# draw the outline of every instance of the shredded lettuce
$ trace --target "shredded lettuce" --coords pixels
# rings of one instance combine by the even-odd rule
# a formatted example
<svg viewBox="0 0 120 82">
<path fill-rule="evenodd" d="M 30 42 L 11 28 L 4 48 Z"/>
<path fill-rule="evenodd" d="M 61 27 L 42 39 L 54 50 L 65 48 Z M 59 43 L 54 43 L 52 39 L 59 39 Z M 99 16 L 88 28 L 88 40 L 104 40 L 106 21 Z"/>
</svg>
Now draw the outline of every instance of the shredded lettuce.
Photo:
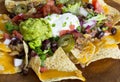
<svg viewBox="0 0 120 82">
<path fill-rule="evenodd" d="M 70 12 L 74 14 L 79 15 L 79 10 L 81 3 L 80 2 L 78 3 L 72 4 L 68 4 L 68 5 L 63 7 L 62 9 L 63 13 Z"/>
<path fill-rule="evenodd" d="M 56 3 L 59 4 L 65 4 L 70 0 L 56 0 Z"/>
<path fill-rule="evenodd" d="M 100 21 L 107 19 L 107 17 L 103 14 L 98 14 L 98 15 L 91 18 L 86 21 L 93 21 L 91 20 Z"/>
<path fill-rule="evenodd" d="M 81 0 L 56 0 L 56 3 L 59 4 L 65 4 L 65 5 L 78 3 L 83 1 Z"/>
<path fill-rule="evenodd" d="M 44 66 L 44 61 L 46 60 L 47 56 L 47 54 L 50 56 L 54 55 L 53 54 L 52 50 L 50 48 L 47 50 L 42 51 L 40 47 L 36 47 L 34 50 L 38 55 L 40 57 L 41 61 L 41 66 Z"/>
</svg>

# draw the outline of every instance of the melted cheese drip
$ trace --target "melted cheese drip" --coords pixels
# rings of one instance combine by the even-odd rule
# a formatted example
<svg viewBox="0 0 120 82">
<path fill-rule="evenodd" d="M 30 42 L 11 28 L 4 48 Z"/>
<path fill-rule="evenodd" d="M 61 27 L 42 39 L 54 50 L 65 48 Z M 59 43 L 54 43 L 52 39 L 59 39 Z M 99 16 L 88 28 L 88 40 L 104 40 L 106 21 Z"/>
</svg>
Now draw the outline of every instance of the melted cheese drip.
<svg viewBox="0 0 120 82">
<path fill-rule="evenodd" d="M 15 73 L 15 68 L 13 62 L 13 57 L 9 56 L 8 53 L 3 53 L 1 57 L 0 55 L 0 66 L 3 66 L 4 70 L 0 70 L 0 74 L 4 74 L 8 73 L 12 74 Z"/>
<path fill-rule="evenodd" d="M 4 44 L 1 44 L 0 42 L 0 50 L 6 52 L 11 52 L 10 48 Z"/>
<path fill-rule="evenodd" d="M 45 72 L 44 72 L 40 74 L 39 73 L 39 78 L 43 78 L 41 79 L 45 80 L 57 78 L 62 78 L 65 77 L 63 78 L 68 77 L 77 77 L 82 80 L 85 81 L 85 79 L 79 71 L 67 72 L 60 71 L 54 70 L 49 70 Z"/>
</svg>

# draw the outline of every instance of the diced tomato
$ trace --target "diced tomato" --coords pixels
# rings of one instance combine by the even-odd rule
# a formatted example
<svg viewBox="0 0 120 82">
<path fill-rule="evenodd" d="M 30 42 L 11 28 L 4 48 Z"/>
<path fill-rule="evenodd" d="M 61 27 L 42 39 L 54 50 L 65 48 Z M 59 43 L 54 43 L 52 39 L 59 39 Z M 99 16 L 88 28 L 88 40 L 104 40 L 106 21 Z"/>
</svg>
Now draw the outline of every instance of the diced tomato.
<svg viewBox="0 0 120 82">
<path fill-rule="evenodd" d="M 47 0 L 47 5 L 53 6 L 55 2 L 53 1 L 55 0 Z"/>
<path fill-rule="evenodd" d="M 45 66 L 40 68 L 40 72 L 42 73 L 48 70 L 47 69 Z"/>
<path fill-rule="evenodd" d="M 62 4 L 58 4 L 56 5 L 58 9 L 62 11 L 62 7 L 65 5 Z"/>
<path fill-rule="evenodd" d="M 3 36 L 4 41 L 6 39 L 10 39 L 10 35 L 8 33 L 4 33 Z"/>
<path fill-rule="evenodd" d="M 83 35 L 81 33 L 75 30 L 71 31 L 71 33 L 74 37 L 76 40 L 79 36 L 80 37 Z"/>
<path fill-rule="evenodd" d="M 57 6 L 51 6 L 51 13 L 56 13 L 60 14 L 61 12 L 60 8 L 59 10 Z"/>
<path fill-rule="evenodd" d="M 32 50 L 30 54 L 31 57 L 33 57 L 37 56 L 37 53 L 36 52 Z"/>
<path fill-rule="evenodd" d="M 69 26 L 70 30 L 74 30 L 75 26 L 75 25 L 72 24 Z"/>
<path fill-rule="evenodd" d="M 61 30 L 59 35 L 61 36 L 65 34 L 71 32 L 68 30 L 62 30 L 62 32 Z"/>
<path fill-rule="evenodd" d="M 97 0 L 92 0 L 92 4 L 96 10 L 96 6 Z"/>
<path fill-rule="evenodd" d="M 85 29 L 86 33 L 91 33 L 91 29 L 86 29 L 86 31 Z"/>
<path fill-rule="evenodd" d="M 13 22 L 18 23 L 21 21 L 19 20 L 24 20 L 25 19 L 25 15 L 24 14 L 21 14 L 17 15 L 14 17 L 12 19 Z"/>
<path fill-rule="evenodd" d="M 99 4 L 99 0 L 92 0 L 92 3 L 95 9 L 95 12 L 99 13 L 104 12 L 102 7 L 100 3 Z"/>
<path fill-rule="evenodd" d="M 112 23 L 110 22 L 105 23 L 105 26 L 109 26 L 107 27 L 112 28 Z"/>
<path fill-rule="evenodd" d="M 43 16 L 46 16 L 51 13 L 50 12 L 51 10 L 50 5 L 45 5 L 43 8 Z"/>
<path fill-rule="evenodd" d="M 39 17 L 44 17 L 50 14 L 55 13 L 60 14 L 62 11 L 62 5 L 56 5 L 54 4 L 54 0 L 48 0 L 47 4 L 41 7 L 38 7 L 37 10 L 37 14 L 36 12 L 38 18 Z M 35 17 L 36 17 L 36 16 L 35 15 Z"/>
<path fill-rule="evenodd" d="M 13 33 L 15 36 L 21 40 L 22 40 L 23 37 L 18 31 L 14 30 Z"/>
</svg>

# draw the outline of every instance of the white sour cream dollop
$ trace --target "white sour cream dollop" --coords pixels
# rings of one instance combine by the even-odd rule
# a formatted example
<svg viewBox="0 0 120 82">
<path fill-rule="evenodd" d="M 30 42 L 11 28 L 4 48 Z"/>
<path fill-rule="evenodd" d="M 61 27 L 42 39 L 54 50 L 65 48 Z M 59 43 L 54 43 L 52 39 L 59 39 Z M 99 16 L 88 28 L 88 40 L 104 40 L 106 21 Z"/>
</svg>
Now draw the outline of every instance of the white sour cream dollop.
<svg viewBox="0 0 120 82">
<path fill-rule="evenodd" d="M 79 21 L 79 19 L 74 15 L 70 13 L 66 13 L 61 15 L 55 14 L 50 15 L 44 18 L 47 19 L 51 26 L 52 32 L 52 34 L 55 38 L 55 36 L 59 36 L 60 32 L 60 31 L 65 30 L 71 30 L 70 27 L 70 25 L 74 25 L 74 29 L 75 29 L 80 26 Z"/>
</svg>

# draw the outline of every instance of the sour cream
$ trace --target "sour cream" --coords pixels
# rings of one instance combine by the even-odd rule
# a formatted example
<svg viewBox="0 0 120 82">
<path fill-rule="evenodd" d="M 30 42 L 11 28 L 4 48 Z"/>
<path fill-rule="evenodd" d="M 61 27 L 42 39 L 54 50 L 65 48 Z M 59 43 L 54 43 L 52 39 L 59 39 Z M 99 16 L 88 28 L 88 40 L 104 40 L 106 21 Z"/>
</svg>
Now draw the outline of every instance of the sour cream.
<svg viewBox="0 0 120 82">
<path fill-rule="evenodd" d="M 79 21 L 79 19 L 74 15 L 70 13 L 66 13 L 61 15 L 55 14 L 50 15 L 46 17 L 45 16 L 45 20 L 46 18 L 51 26 L 52 32 L 52 34 L 55 38 L 55 36 L 59 36 L 61 31 L 64 30 L 71 30 L 70 25 L 74 25 L 74 29 L 75 29 L 80 26 Z"/>
</svg>

